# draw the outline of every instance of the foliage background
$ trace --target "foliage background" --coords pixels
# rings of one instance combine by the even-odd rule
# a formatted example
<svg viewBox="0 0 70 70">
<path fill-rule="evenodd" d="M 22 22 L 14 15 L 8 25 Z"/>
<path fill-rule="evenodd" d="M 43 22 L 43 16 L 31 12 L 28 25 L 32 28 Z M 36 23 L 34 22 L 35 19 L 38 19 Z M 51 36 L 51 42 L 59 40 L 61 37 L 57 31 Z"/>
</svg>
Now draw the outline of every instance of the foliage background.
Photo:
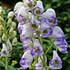
<svg viewBox="0 0 70 70">
<path fill-rule="evenodd" d="M 61 54 L 59 51 L 58 53 L 61 58 L 63 62 L 63 68 L 60 70 L 70 70 L 70 0 L 42 0 L 45 10 L 49 8 L 53 8 L 56 12 L 56 13 L 58 20 L 58 26 L 60 26 L 65 34 L 67 43 L 68 43 L 68 53 L 66 54 Z M 11 60 L 9 61 L 16 60 L 17 62 L 17 64 L 15 66 L 16 68 L 21 66 L 19 64 L 20 59 L 23 54 L 23 48 L 19 38 L 19 34 L 17 34 L 18 40 L 17 48 L 15 47 L 13 48 Z M 1 3 L 5 4 L 4 3 L 8 5 L 9 7 L 9 9 L 10 7 L 12 11 L 15 5 L 18 1 L 23 1 L 21 0 L 12 0 L 14 1 L 10 0 L 0 0 L 0 3 L 2 5 Z M 52 57 L 52 50 L 55 48 L 53 48 L 49 51 L 48 55 L 46 55 L 48 58 L 49 61 Z M 45 46 L 44 44 L 45 48 L 43 49 L 49 48 L 47 46 L 51 45 L 47 43 L 48 41 L 46 38 L 44 41 Z M 11 63 L 10 61 L 9 65 Z"/>
</svg>

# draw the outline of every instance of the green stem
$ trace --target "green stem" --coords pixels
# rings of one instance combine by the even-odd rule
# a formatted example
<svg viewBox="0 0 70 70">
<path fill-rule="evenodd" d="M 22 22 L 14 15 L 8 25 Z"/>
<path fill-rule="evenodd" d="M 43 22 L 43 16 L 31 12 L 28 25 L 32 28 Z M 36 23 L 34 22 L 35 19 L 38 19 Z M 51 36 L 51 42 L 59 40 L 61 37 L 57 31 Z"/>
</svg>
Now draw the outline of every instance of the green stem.
<svg viewBox="0 0 70 70">
<path fill-rule="evenodd" d="M 55 41 L 53 41 L 48 49 L 45 53 L 45 56 L 51 48 L 54 42 Z"/>
<path fill-rule="evenodd" d="M 8 70 L 8 56 L 6 56 L 6 70 Z"/>
</svg>

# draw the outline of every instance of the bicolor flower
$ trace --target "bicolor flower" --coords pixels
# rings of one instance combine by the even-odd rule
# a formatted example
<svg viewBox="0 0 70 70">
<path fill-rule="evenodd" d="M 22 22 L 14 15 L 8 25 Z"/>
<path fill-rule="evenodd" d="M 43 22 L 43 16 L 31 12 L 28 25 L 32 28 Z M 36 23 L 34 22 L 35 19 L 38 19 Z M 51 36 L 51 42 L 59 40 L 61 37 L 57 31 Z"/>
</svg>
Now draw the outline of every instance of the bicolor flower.
<svg viewBox="0 0 70 70">
<path fill-rule="evenodd" d="M 30 38 L 26 37 L 25 39 L 24 37 L 22 44 L 23 44 L 24 50 L 28 50 L 32 49 L 33 45 L 33 44 Z"/>
<path fill-rule="evenodd" d="M 53 58 L 49 63 L 49 67 L 52 69 L 61 69 L 62 67 L 62 62 L 56 51 L 54 49 L 53 54 Z"/>
<path fill-rule="evenodd" d="M 54 9 L 50 8 L 46 10 L 46 18 L 49 19 L 52 17 L 56 17 L 56 14 Z"/>
<path fill-rule="evenodd" d="M 24 2 L 25 7 L 29 10 L 27 11 L 31 11 L 34 6 L 34 4 L 33 0 L 26 0 L 26 2 Z"/>
<path fill-rule="evenodd" d="M 18 19 L 19 23 L 24 24 L 26 23 L 26 21 L 29 17 L 29 13 L 25 7 L 24 6 L 20 8 L 18 15 Z"/>
<path fill-rule="evenodd" d="M 52 37 L 52 28 L 43 28 L 41 31 L 41 37 L 45 38 L 46 37 Z"/>
<path fill-rule="evenodd" d="M 34 7 L 32 11 L 33 15 L 38 16 L 40 16 L 44 10 L 43 7 L 42 1 L 37 1 L 37 5 Z"/>
<path fill-rule="evenodd" d="M 23 35 L 25 37 L 32 37 L 33 36 L 33 32 L 30 27 L 30 24 L 28 22 L 25 27 L 24 27 L 21 35 Z"/>
<path fill-rule="evenodd" d="M 53 16 L 52 17 L 48 19 L 49 23 L 50 26 L 53 27 L 57 25 L 57 18 Z"/>
<path fill-rule="evenodd" d="M 67 43 L 65 39 L 63 40 L 59 42 L 60 41 L 55 41 L 54 44 L 59 50 L 61 53 L 67 53 Z"/>
<path fill-rule="evenodd" d="M 23 29 L 23 24 L 22 26 L 19 22 L 18 27 L 19 34 L 21 34 Z"/>
<path fill-rule="evenodd" d="M 3 57 L 6 57 L 8 54 L 7 46 L 4 44 L 3 43 L 0 55 Z"/>
<path fill-rule="evenodd" d="M 42 50 L 43 50 L 41 45 L 40 44 L 38 39 L 37 38 L 34 42 L 34 46 L 31 50 L 31 55 L 34 57 L 40 56 L 44 53 L 43 52 Z"/>
<path fill-rule="evenodd" d="M 20 2 L 16 3 L 16 4 L 14 8 L 14 13 L 17 18 L 17 16 L 19 11 L 22 6 L 24 5 L 23 2 Z"/>
<path fill-rule="evenodd" d="M 44 69 L 42 64 L 38 62 L 38 63 L 35 64 L 35 69 L 38 70 L 44 70 Z"/>
<path fill-rule="evenodd" d="M 63 32 L 61 28 L 57 26 L 56 26 L 52 28 L 53 30 L 52 38 L 55 40 L 58 38 L 65 37 Z"/>
<path fill-rule="evenodd" d="M 27 50 L 23 55 L 20 61 L 21 69 L 28 69 L 26 68 L 30 67 L 31 64 L 33 60 L 33 56 L 30 54 L 30 50 Z"/>
</svg>

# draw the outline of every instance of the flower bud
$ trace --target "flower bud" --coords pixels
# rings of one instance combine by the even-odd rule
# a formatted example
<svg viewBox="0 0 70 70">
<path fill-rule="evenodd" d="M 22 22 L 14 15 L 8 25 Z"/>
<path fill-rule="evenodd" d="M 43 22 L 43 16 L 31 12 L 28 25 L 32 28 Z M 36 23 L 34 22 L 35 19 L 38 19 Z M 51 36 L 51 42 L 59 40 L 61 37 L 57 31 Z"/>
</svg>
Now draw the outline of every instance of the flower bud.
<svg viewBox="0 0 70 70">
<path fill-rule="evenodd" d="M 13 33 L 13 28 L 11 27 L 10 31 L 9 29 L 9 34 L 12 35 L 13 35 L 14 31 Z"/>
<path fill-rule="evenodd" d="M 4 21 L 4 20 L 0 15 L 0 23 L 3 23 Z"/>
<path fill-rule="evenodd" d="M 8 18 L 13 19 L 14 15 L 13 11 L 12 11 L 8 13 Z"/>
<path fill-rule="evenodd" d="M 0 27 L 0 33 L 4 31 L 4 28 L 1 24 Z"/>
<path fill-rule="evenodd" d="M 3 33 L 2 39 L 3 41 L 7 41 L 7 36 L 4 34 Z"/>
<path fill-rule="evenodd" d="M 16 23 L 14 22 L 12 22 L 12 27 L 15 28 L 16 28 Z"/>
<path fill-rule="evenodd" d="M 1 6 L 0 7 L 0 15 L 6 14 L 5 13 L 5 12 Z"/>
<path fill-rule="evenodd" d="M 12 42 L 13 47 L 14 46 L 17 46 L 17 38 L 15 37 Z"/>
<path fill-rule="evenodd" d="M 13 31 L 13 35 L 16 36 L 17 34 L 17 32 L 15 31 Z"/>
<path fill-rule="evenodd" d="M 7 26 L 11 26 L 12 25 L 12 21 L 9 17 L 7 24 Z"/>
</svg>

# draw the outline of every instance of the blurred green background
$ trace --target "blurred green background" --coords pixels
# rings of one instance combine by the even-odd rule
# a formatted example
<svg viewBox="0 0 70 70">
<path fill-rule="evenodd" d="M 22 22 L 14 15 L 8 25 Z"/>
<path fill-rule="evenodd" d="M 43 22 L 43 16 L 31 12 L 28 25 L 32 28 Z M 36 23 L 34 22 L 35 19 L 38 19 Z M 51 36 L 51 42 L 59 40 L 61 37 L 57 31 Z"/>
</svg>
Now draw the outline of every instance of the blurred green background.
<svg viewBox="0 0 70 70">
<path fill-rule="evenodd" d="M 45 10 L 49 8 L 53 8 L 56 12 L 56 13 L 58 20 L 58 27 L 59 25 L 62 29 L 65 35 L 67 43 L 68 43 L 68 53 L 67 54 L 63 54 L 59 52 L 59 56 L 60 56 L 63 62 L 63 68 L 60 70 L 70 70 L 70 0 L 42 0 L 44 7 Z M 17 61 L 19 63 L 15 65 L 15 67 L 20 67 L 19 62 L 21 57 L 23 54 L 23 48 L 21 42 L 20 44 L 19 35 L 18 33 L 18 37 L 17 35 L 19 41 L 18 44 L 17 48 L 15 47 L 13 48 L 13 52 L 15 52 L 11 55 L 13 56 L 12 59 L 13 61 L 13 59 Z M 6 6 L 7 7 L 11 9 L 12 11 L 15 5 L 18 1 L 23 1 L 21 0 L 0 0 L 0 5 Z M 52 49 L 51 49 L 48 54 L 49 55 L 46 55 L 48 58 L 49 61 L 52 57 Z M 46 44 L 46 40 L 44 41 L 45 45 L 43 46 L 48 46 Z"/>
</svg>

